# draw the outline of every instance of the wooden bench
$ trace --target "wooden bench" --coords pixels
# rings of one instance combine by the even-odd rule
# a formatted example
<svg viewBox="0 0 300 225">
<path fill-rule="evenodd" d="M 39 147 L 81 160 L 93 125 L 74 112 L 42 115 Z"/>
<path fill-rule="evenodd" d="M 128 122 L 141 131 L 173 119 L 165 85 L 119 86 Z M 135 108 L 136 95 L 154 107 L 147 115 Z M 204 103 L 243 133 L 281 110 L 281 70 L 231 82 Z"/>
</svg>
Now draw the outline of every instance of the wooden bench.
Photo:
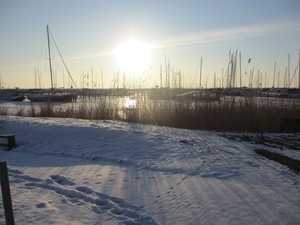
<svg viewBox="0 0 300 225">
<path fill-rule="evenodd" d="M 8 150 L 10 151 L 13 147 L 16 147 L 15 136 L 14 134 L 6 135 L 0 134 L 0 138 L 6 138 L 7 140 L 7 144 L 5 143 L 0 143 L 0 145 L 8 146 Z"/>
</svg>

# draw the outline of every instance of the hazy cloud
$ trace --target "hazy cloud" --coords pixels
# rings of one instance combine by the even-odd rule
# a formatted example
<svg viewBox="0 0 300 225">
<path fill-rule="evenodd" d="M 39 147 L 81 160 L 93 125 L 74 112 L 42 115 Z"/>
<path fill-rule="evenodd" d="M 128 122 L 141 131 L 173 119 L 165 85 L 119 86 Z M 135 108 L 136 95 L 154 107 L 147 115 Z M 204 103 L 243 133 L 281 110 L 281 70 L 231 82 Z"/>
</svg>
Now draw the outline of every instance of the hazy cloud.
<svg viewBox="0 0 300 225">
<path fill-rule="evenodd" d="M 215 42 L 231 40 L 238 40 L 242 39 L 255 37 L 272 35 L 277 34 L 283 32 L 287 32 L 295 30 L 300 29 L 300 23 L 295 21 L 287 21 L 283 22 L 276 22 L 265 24 L 256 25 L 250 26 L 241 26 L 208 31 L 191 33 L 170 37 L 160 41 L 156 42 L 157 48 L 178 46 L 187 45 L 191 45 L 199 43 L 210 42 Z"/>
</svg>

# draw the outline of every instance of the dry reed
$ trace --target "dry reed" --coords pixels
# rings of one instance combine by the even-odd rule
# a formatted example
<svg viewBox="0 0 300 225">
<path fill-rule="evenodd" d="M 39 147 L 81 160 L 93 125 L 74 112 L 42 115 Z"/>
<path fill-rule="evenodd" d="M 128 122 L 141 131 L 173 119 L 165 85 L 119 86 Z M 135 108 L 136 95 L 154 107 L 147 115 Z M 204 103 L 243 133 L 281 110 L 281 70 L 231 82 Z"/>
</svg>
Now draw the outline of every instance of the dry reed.
<svg viewBox="0 0 300 225">
<path fill-rule="evenodd" d="M 233 98 L 228 101 L 208 102 L 193 101 L 159 100 L 147 101 L 149 100 L 138 100 L 135 107 L 123 108 L 119 109 L 115 103 L 102 100 L 97 104 L 81 103 L 73 103 L 67 107 L 55 106 L 50 102 L 45 103 L 38 108 L 32 105 L 26 116 L 36 117 L 53 117 L 72 118 L 101 120 L 122 120 L 122 121 L 173 127 L 189 129 L 211 130 L 222 131 L 238 131 L 261 132 L 278 132 L 279 126 L 279 122 L 281 118 L 300 118 L 300 104 L 297 102 L 289 103 L 274 101 L 267 99 L 257 101 L 253 98 L 247 98 L 239 99 Z M 8 109 L 4 107 L 0 107 L 0 115 L 8 115 Z M 25 116 L 24 110 L 20 109 L 16 114 L 20 116 Z"/>
</svg>

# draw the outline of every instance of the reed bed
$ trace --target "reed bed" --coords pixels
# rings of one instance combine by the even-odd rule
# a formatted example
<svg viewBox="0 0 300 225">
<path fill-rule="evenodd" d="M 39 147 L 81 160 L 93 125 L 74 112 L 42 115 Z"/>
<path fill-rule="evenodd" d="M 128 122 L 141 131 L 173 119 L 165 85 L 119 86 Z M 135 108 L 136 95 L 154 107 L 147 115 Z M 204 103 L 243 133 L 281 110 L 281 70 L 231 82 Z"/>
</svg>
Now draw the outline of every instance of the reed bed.
<svg viewBox="0 0 300 225">
<path fill-rule="evenodd" d="M 227 131 L 269 132 L 279 132 L 279 122 L 281 118 L 300 118 L 300 101 L 295 101 L 288 103 L 285 101 L 265 99 L 245 98 L 242 99 L 232 98 L 230 100 L 213 102 L 204 102 L 188 100 L 181 101 L 175 100 L 137 100 L 135 107 L 121 107 L 113 102 L 101 101 L 96 104 L 92 104 L 88 102 L 77 103 L 73 103 L 67 107 L 59 106 L 54 106 L 52 103 L 48 102 L 38 106 L 31 105 L 30 109 L 26 113 L 24 109 L 19 109 L 15 115 L 19 116 L 46 117 L 77 118 L 80 119 L 106 120 L 120 120 L 128 122 L 147 124 L 154 124 L 160 126 L 165 126 L 188 129 Z M 7 115 L 8 109 L 4 107 L 0 108 L 0 115 Z"/>
<path fill-rule="evenodd" d="M 8 115 L 8 107 L 2 106 L 0 104 L 0 115 Z"/>
<path fill-rule="evenodd" d="M 181 128 L 188 129 L 212 130 L 221 131 L 238 131 L 261 132 L 278 132 L 279 128 L 279 123 L 281 118 L 300 118 L 300 103 L 295 102 L 287 104 L 281 103 L 277 101 L 263 100 L 258 101 L 251 98 L 237 99 L 234 98 L 229 101 L 211 102 L 183 101 L 158 101 L 147 105 L 147 103 L 142 103 L 136 110 L 131 113 L 135 115 L 127 118 L 135 118 L 134 122 Z"/>
</svg>

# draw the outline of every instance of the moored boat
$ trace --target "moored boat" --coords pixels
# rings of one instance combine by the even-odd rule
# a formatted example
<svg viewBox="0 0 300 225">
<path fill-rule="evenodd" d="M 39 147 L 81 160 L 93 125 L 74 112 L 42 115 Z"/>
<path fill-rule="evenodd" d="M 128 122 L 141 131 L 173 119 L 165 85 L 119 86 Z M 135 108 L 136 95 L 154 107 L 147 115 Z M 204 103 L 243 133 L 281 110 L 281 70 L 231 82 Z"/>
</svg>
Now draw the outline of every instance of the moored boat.
<svg viewBox="0 0 300 225">
<path fill-rule="evenodd" d="M 206 101 L 219 101 L 220 99 L 220 94 L 216 92 L 206 91 L 192 91 L 192 92 L 181 94 L 176 96 L 177 99 L 193 100 Z"/>
<path fill-rule="evenodd" d="M 26 98 L 25 97 L 24 95 L 15 95 L 11 97 L 10 100 L 13 101 L 22 101 Z"/>
<path fill-rule="evenodd" d="M 52 93 L 48 94 L 36 94 L 27 96 L 28 99 L 32 102 L 72 102 L 76 100 L 77 96 L 73 94 L 59 94 Z"/>
<path fill-rule="evenodd" d="M 51 88 L 51 93 L 45 93 L 33 94 L 26 97 L 32 102 L 71 102 L 76 100 L 77 96 L 76 94 L 59 93 L 55 93 L 55 91 L 53 85 L 53 81 L 52 66 L 51 62 L 50 45 L 50 41 L 49 28 L 47 25 L 47 32 L 48 44 L 48 48 L 49 64 L 50 68 Z M 73 83 L 76 86 L 70 74 L 68 69 L 66 68 Z M 64 62 L 65 68 L 66 66 Z"/>
</svg>

